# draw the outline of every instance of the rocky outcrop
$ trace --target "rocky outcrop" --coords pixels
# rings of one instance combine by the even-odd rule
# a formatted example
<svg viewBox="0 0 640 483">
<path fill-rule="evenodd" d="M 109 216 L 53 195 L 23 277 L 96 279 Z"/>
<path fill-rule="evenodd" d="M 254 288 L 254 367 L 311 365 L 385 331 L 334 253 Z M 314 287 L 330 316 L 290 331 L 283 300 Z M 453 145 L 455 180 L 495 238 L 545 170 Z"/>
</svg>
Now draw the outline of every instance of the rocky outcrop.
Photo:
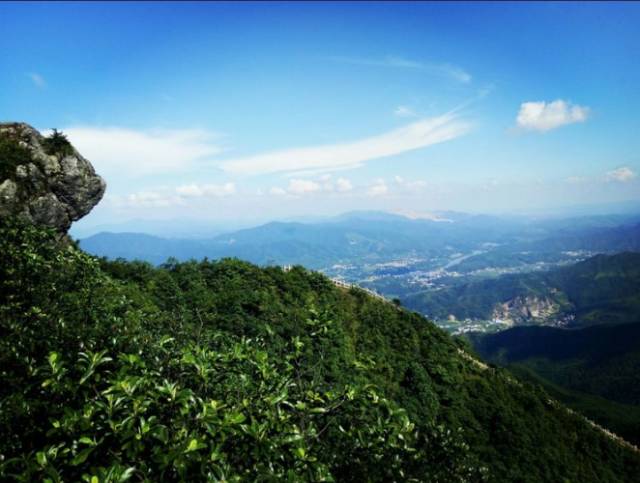
<svg viewBox="0 0 640 483">
<path fill-rule="evenodd" d="M 66 233 L 72 222 L 86 215 L 102 199 L 106 186 L 104 180 L 96 174 L 90 162 L 86 159 L 61 137 L 53 144 L 51 138 L 44 138 L 35 128 L 23 123 L 0 123 L 0 217 L 11 216 L 18 216 L 37 224 L 53 228 L 62 234 Z"/>
<path fill-rule="evenodd" d="M 500 320 L 510 325 L 523 325 L 537 323 L 548 324 L 560 315 L 561 308 L 559 304 L 550 298 L 529 295 L 527 296 L 518 296 L 513 299 L 503 303 L 499 303 L 495 305 L 492 313 L 492 320 Z"/>
</svg>

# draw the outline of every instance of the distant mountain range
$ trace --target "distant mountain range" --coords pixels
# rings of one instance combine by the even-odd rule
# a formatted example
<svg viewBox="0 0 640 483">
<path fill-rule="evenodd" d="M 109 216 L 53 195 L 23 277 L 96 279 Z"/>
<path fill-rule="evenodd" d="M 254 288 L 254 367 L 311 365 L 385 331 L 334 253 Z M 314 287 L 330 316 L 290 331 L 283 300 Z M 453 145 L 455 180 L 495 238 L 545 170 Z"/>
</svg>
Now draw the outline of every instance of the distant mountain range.
<svg viewBox="0 0 640 483">
<path fill-rule="evenodd" d="M 179 238 L 165 238 L 137 233 L 100 233 L 80 240 L 81 247 L 90 253 L 111 258 L 137 259 L 159 264 L 172 257 L 180 260 L 210 258 L 236 257 L 260 264 L 301 264 L 313 269 L 321 269 L 339 263 L 362 263 L 382 262 L 405 257 L 428 257 L 448 256 L 457 252 L 466 253 L 488 245 L 494 247 L 506 263 L 523 252 L 543 252 L 569 250 L 591 250 L 605 252 L 640 249 L 640 217 L 623 215 L 590 217 L 561 220 L 462 214 L 447 212 L 438 214 L 430 219 L 409 217 L 381 212 L 355 212 L 313 223 L 275 222 L 203 239 Z"/>
</svg>

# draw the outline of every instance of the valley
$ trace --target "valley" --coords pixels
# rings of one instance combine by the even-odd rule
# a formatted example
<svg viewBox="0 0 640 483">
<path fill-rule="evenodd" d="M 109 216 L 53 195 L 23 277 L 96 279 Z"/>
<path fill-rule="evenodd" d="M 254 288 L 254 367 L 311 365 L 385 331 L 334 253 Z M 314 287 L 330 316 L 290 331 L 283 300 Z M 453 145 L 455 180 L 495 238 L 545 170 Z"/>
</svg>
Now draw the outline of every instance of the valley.
<svg viewBox="0 0 640 483">
<path fill-rule="evenodd" d="M 143 260 L 159 266 L 170 258 L 180 260 L 235 257 L 265 266 L 304 265 L 330 277 L 374 291 L 390 299 L 399 299 L 405 306 L 426 316 L 451 333 L 494 332 L 516 325 L 539 324 L 560 327 L 572 326 L 575 316 L 560 293 L 545 285 L 544 277 L 536 275 L 570 266 L 601 253 L 616 253 L 627 250 L 640 250 L 640 215 L 605 215 L 558 219 L 546 218 L 494 216 L 444 212 L 427 219 L 417 219 L 384 212 L 353 212 L 316 222 L 274 222 L 205 239 L 164 238 L 134 233 L 98 233 L 80 241 L 80 246 L 90 253 L 112 259 Z M 521 287 L 516 291 L 504 289 L 513 286 Z M 472 297 L 462 296 L 466 290 Z"/>
</svg>

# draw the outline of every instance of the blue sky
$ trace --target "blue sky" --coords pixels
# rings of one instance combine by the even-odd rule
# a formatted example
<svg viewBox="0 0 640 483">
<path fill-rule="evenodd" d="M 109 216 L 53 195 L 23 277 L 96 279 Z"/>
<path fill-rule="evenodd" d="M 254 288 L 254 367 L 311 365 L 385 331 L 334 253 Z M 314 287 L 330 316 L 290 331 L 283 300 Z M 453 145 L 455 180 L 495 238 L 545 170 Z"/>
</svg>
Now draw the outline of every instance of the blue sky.
<svg viewBox="0 0 640 483">
<path fill-rule="evenodd" d="M 260 220 L 336 213 L 357 209 L 380 209 L 421 215 L 447 209 L 488 212 L 545 211 L 559 206 L 640 199 L 640 34 L 640 4 L 628 3 L 352 3 L 5 3 L 0 4 L 3 47 L 0 51 L 0 118 L 4 121 L 25 121 L 40 129 L 61 128 L 108 182 L 107 197 L 83 223 L 114 223 L 132 219 Z"/>
</svg>

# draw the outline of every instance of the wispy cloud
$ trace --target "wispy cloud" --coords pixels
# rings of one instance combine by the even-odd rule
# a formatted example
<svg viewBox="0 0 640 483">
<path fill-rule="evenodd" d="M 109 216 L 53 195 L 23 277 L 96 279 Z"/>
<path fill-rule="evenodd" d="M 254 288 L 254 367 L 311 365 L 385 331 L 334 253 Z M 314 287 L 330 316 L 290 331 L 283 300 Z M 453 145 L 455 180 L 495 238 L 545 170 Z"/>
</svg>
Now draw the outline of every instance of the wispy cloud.
<svg viewBox="0 0 640 483">
<path fill-rule="evenodd" d="M 412 191 L 417 191 L 421 189 L 426 187 L 427 183 L 422 180 L 407 180 L 400 176 L 394 176 L 394 180 L 397 186 L 405 190 Z"/>
<path fill-rule="evenodd" d="M 176 130 L 135 130 L 116 127 L 98 127 L 76 126 L 62 129 L 77 149 L 90 160 L 100 174 L 109 179 L 123 176 L 134 177 L 156 174 L 182 173 L 202 162 L 206 162 L 223 151 L 222 147 L 217 143 L 221 136 L 210 132 L 196 129 Z"/>
<path fill-rule="evenodd" d="M 291 179 L 289 182 L 288 193 L 295 195 L 302 195 L 304 194 L 318 192 L 321 188 L 320 184 L 314 181 L 301 179 Z"/>
<path fill-rule="evenodd" d="M 621 167 L 606 173 L 605 178 L 608 181 L 623 182 L 628 182 L 632 180 L 636 177 L 636 173 L 630 168 L 625 166 L 626 167 Z"/>
<path fill-rule="evenodd" d="M 388 56 L 381 58 L 375 59 L 341 56 L 332 56 L 328 59 L 337 62 L 355 65 L 392 68 L 419 70 L 442 76 L 451 78 L 458 82 L 465 83 L 471 82 L 472 78 L 470 74 L 460 67 L 449 63 L 438 63 L 422 61 L 418 61 L 397 56 Z"/>
<path fill-rule="evenodd" d="M 190 201 L 196 201 L 200 199 L 210 200 L 216 198 L 221 198 L 233 195 L 237 192 L 235 184 L 231 182 L 223 184 L 195 184 L 181 185 L 173 188 L 169 187 L 160 187 L 147 189 L 124 195 L 108 195 L 108 202 L 117 207 L 137 207 L 152 208 L 176 206 L 187 206 Z"/>
<path fill-rule="evenodd" d="M 46 88 L 47 84 L 44 78 L 40 74 L 33 72 L 32 73 L 28 73 L 27 75 L 35 86 L 40 89 Z"/>
<path fill-rule="evenodd" d="M 196 184 L 192 184 L 179 186 L 175 190 L 178 195 L 187 198 L 201 198 L 205 197 L 207 198 L 228 196 L 236 193 L 236 187 L 234 183 L 229 182 L 221 185 L 213 184 L 204 184 L 200 185 Z"/>
<path fill-rule="evenodd" d="M 358 166 L 367 161 L 399 154 L 456 138 L 468 132 L 470 125 L 460 120 L 453 114 L 447 114 L 442 116 L 420 120 L 402 127 L 379 135 L 348 143 L 288 149 L 254 156 L 223 161 L 220 167 L 231 173 L 254 175 L 269 173 L 322 170 L 326 171 L 342 169 L 349 167 Z"/>
<path fill-rule="evenodd" d="M 280 187 L 272 187 L 269 191 L 270 194 L 276 196 L 285 196 L 287 193 L 288 192 L 284 189 Z"/>
<path fill-rule="evenodd" d="M 417 117 L 417 115 L 414 110 L 407 106 L 401 105 L 396 107 L 394 111 L 394 115 L 398 117 Z"/>
<path fill-rule="evenodd" d="M 587 121 L 589 114 L 589 108 L 584 106 L 574 105 L 567 101 L 559 99 L 551 102 L 540 101 L 538 102 L 525 102 L 521 104 L 516 120 L 517 126 L 523 129 L 539 131 L 544 132 L 564 125 Z"/>
<path fill-rule="evenodd" d="M 381 196 L 385 195 L 389 193 L 389 188 L 384 179 L 378 179 L 368 188 L 367 193 L 370 196 L 374 197 Z"/>
<path fill-rule="evenodd" d="M 341 177 L 336 180 L 336 190 L 339 192 L 348 192 L 353 190 L 353 186 L 350 180 Z"/>
<path fill-rule="evenodd" d="M 142 191 L 123 196 L 110 196 L 109 200 L 115 207 L 123 207 L 162 208 L 166 207 L 184 205 L 184 200 L 180 197 L 174 194 L 151 191 Z"/>
<path fill-rule="evenodd" d="M 286 189 L 279 187 L 274 187 L 270 189 L 269 193 L 276 196 L 281 196 L 286 195 L 298 197 L 311 194 L 343 194 L 353 190 L 353 186 L 350 180 L 340 176 L 334 183 L 331 174 L 325 174 L 313 180 L 296 178 L 290 179 Z"/>
</svg>

